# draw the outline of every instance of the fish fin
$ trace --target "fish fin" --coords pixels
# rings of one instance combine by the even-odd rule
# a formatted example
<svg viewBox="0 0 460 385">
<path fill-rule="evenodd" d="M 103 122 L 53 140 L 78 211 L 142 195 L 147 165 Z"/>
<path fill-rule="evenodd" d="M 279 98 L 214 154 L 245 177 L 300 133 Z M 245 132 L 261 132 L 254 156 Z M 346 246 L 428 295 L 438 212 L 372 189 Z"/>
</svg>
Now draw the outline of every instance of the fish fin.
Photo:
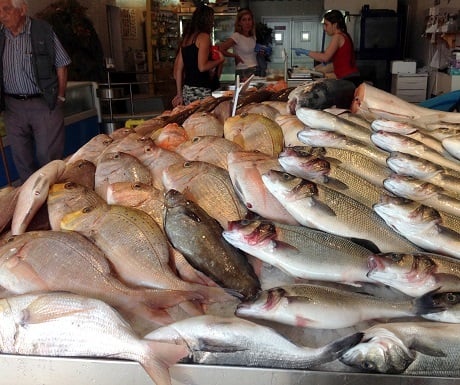
<svg viewBox="0 0 460 385">
<path fill-rule="evenodd" d="M 358 332 L 338 339 L 333 341 L 326 345 L 322 348 L 323 352 L 319 356 L 320 362 L 316 363 L 319 364 L 329 362 L 341 357 L 345 352 L 362 341 L 364 334 L 363 332 Z"/>
<path fill-rule="evenodd" d="M 416 341 L 413 341 L 409 347 L 412 350 L 414 350 L 423 354 L 428 355 L 434 357 L 447 357 L 447 354 L 442 350 L 434 345 L 432 346 L 427 345 L 427 343 L 428 342 L 415 340 Z"/>
<path fill-rule="evenodd" d="M 438 287 L 437 289 L 430 291 L 423 295 L 419 297 L 414 299 L 414 303 L 416 315 L 421 315 L 441 312 L 447 310 L 448 308 L 447 306 L 440 303 L 438 303 L 434 300 L 433 296 L 439 289 Z"/>
<path fill-rule="evenodd" d="M 371 252 L 376 254 L 381 253 L 381 251 L 376 244 L 369 240 L 361 238 L 347 238 L 356 244 L 365 248 Z"/>
<path fill-rule="evenodd" d="M 303 303 L 309 303 L 313 301 L 313 299 L 306 296 L 290 296 L 286 295 L 283 297 L 287 300 L 288 304 Z"/>
<path fill-rule="evenodd" d="M 335 211 L 326 204 L 321 202 L 320 200 L 313 198 L 314 203 L 316 207 L 322 211 L 323 211 L 324 214 L 330 216 L 335 217 L 336 215 Z"/>
<path fill-rule="evenodd" d="M 345 191 L 349 190 L 349 188 L 346 184 L 335 178 L 327 177 L 327 178 L 324 184 L 328 187 L 329 187 L 335 190 L 341 191 Z"/>
<path fill-rule="evenodd" d="M 242 349 L 241 346 L 228 344 L 223 345 L 221 340 L 215 340 L 211 338 L 199 338 L 198 343 L 199 347 L 198 350 L 207 352 L 226 353 L 236 352 L 241 351 L 247 349 Z"/>
<path fill-rule="evenodd" d="M 183 358 L 189 355 L 189 349 L 184 345 L 179 345 L 154 341 L 144 340 L 149 348 L 149 352 L 142 360 L 141 364 L 151 378 L 152 378 L 156 385 L 171 385 L 171 379 L 168 368 L 173 365 Z"/>
</svg>

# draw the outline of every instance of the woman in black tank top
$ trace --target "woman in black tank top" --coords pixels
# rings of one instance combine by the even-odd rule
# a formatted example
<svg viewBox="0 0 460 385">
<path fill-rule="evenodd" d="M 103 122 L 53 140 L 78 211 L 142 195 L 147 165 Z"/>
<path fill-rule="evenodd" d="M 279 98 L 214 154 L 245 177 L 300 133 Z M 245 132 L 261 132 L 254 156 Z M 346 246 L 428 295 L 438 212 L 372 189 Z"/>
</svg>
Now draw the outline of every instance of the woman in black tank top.
<svg viewBox="0 0 460 385">
<path fill-rule="evenodd" d="M 211 7 L 204 5 L 199 5 L 194 12 L 191 19 L 184 32 L 182 41 L 174 65 L 174 77 L 176 81 L 176 89 L 177 93 L 172 102 L 173 106 L 190 104 L 192 102 L 211 95 L 215 82 L 215 77 L 218 72 L 218 68 L 225 60 L 223 55 L 219 51 L 217 60 L 212 60 L 211 55 L 211 40 L 210 36 L 214 21 L 214 11 Z"/>
</svg>

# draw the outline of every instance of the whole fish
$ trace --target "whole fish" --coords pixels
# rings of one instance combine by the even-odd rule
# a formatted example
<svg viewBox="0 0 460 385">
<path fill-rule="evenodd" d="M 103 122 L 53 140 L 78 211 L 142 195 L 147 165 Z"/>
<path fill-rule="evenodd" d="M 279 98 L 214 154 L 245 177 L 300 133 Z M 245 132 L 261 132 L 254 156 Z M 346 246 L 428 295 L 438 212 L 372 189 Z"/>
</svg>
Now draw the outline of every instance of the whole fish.
<svg viewBox="0 0 460 385">
<path fill-rule="evenodd" d="M 202 298 L 210 301 L 229 297 L 219 288 L 215 288 L 189 283 L 179 278 L 169 265 L 169 246 L 166 236 L 151 216 L 142 211 L 133 208 L 116 205 L 90 206 L 78 211 L 65 215 L 61 222 L 61 229 L 78 231 L 93 241 L 105 254 L 122 280 L 130 285 L 195 292 L 200 294 Z"/>
<path fill-rule="evenodd" d="M 398 196 L 422 203 L 439 211 L 443 211 L 456 216 L 460 216 L 460 195 L 453 191 L 449 191 L 431 183 L 408 176 L 395 174 L 384 181 L 384 187 L 389 191 Z"/>
<path fill-rule="evenodd" d="M 228 172 L 234 188 L 240 199 L 250 211 L 268 219 L 288 224 L 299 224 L 276 198 L 272 195 L 264 184 L 261 175 L 265 172 L 271 169 L 283 170 L 279 164 L 277 158 L 263 153 L 250 151 L 236 151 L 228 154 Z"/>
<path fill-rule="evenodd" d="M 0 206 L 2 209 L 0 215 L 0 233 L 10 224 L 13 216 L 19 194 L 20 190 L 20 187 L 6 186 L 0 189 Z"/>
<path fill-rule="evenodd" d="M 304 146 L 304 143 L 300 141 L 297 137 L 297 133 L 305 128 L 305 125 L 298 119 L 296 115 L 278 115 L 275 120 L 280 126 L 282 130 L 283 134 L 283 138 L 284 148 L 289 147 Z"/>
<path fill-rule="evenodd" d="M 443 149 L 444 147 L 449 154 L 450 154 L 458 160 L 460 159 L 460 134 L 456 134 L 458 135 L 454 135 L 444 138 L 441 143 L 442 143 Z"/>
<path fill-rule="evenodd" d="M 248 210 L 238 196 L 233 186 L 231 179 L 227 170 L 221 168 L 206 162 L 198 161 L 187 161 L 185 162 L 172 164 L 163 171 L 163 184 L 167 190 L 173 189 L 183 193 L 190 200 L 194 202 L 204 209 L 209 215 L 217 220 L 225 230 L 227 226 L 228 221 L 237 220 L 245 218 Z"/>
<path fill-rule="evenodd" d="M 441 166 L 460 172 L 460 161 L 453 159 L 446 158 L 444 155 L 434 150 L 422 143 L 407 136 L 384 131 L 381 131 L 371 134 L 371 139 L 375 145 L 384 150 L 390 152 L 398 151 L 410 154 L 430 161 Z"/>
<path fill-rule="evenodd" d="M 35 215 L 46 201 L 47 199 L 50 186 L 57 182 L 65 171 L 66 163 L 62 160 L 53 160 L 36 171 L 22 184 L 17 200 L 11 223 L 11 234 L 16 235 L 24 233 Z"/>
<path fill-rule="evenodd" d="M 404 198 L 385 196 L 374 207 L 374 211 L 390 226 L 407 239 L 426 251 L 442 254 L 458 258 L 460 258 L 460 234 L 452 230 L 441 225 L 442 220 L 438 212 L 432 208 Z"/>
<path fill-rule="evenodd" d="M 264 116 L 271 120 L 275 121 L 277 116 L 279 115 L 279 111 L 273 107 L 269 105 L 262 103 L 250 103 L 238 109 L 237 113 L 241 115 L 241 114 L 245 114 L 252 113 L 259 114 Z"/>
<path fill-rule="evenodd" d="M 378 297 L 320 285 L 304 284 L 297 284 L 273 288 L 263 291 L 255 299 L 242 302 L 236 307 L 235 315 L 242 317 L 250 317 L 278 322 L 283 324 L 306 328 L 325 329 L 334 329 L 350 327 L 364 321 L 382 318 L 414 317 L 420 314 L 431 313 L 437 310 L 436 306 L 424 308 L 413 299 L 402 300 L 386 299 Z"/>
<path fill-rule="evenodd" d="M 71 357 L 94 357 L 132 360 L 140 363 L 155 383 L 159 385 L 171 385 L 168 368 L 187 355 L 188 350 L 181 346 L 169 343 L 159 343 L 150 340 L 140 339 L 123 318 L 114 310 L 102 301 L 68 293 L 41 293 L 33 295 L 25 295 L 1 299 L 0 304 L 1 341 L 0 350 L 5 354 Z"/>
<path fill-rule="evenodd" d="M 416 246 L 395 231 L 372 210 L 361 203 L 345 195 L 321 185 L 274 170 L 270 171 L 262 175 L 263 181 L 272 193 L 294 217 L 300 224 L 341 236 L 354 238 L 363 242 L 368 241 L 381 251 L 412 251 L 419 250 Z"/>
<path fill-rule="evenodd" d="M 55 183 L 50 187 L 47 200 L 47 208 L 50 225 L 52 230 L 60 230 L 60 222 L 65 215 L 74 211 L 80 210 L 88 206 L 104 205 L 106 203 L 104 199 L 97 194 L 94 190 L 74 182 L 68 182 L 66 183 Z"/>
<path fill-rule="evenodd" d="M 251 151 L 258 151 L 273 156 L 277 156 L 283 150 L 283 132 L 279 124 L 272 120 L 260 114 L 248 113 L 227 118 L 224 124 L 224 137 L 240 145 L 244 150 Z"/>
<path fill-rule="evenodd" d="M 225 241 L 222 235 L 222 228 L 218 222 L 207 214 L 204 210 L 193 202 L 186 199 L 183 194 L 175 190 L 169 190 L 165 196 L 165 213 L 164 226 L 168 239 L 175 248 L 181 252 L 191 265 L 211 278 L 217 283 L 223 287 L 234 290 L 246 298 L 254 296 L 260 289 L 260 284 L 256 275 L 246 256 L 242 252 Z"/>
<path fill-rule="evenodd" d="M 305 83 L 298 86 L 292 91 L 290 93 L 288 97 L 288 106 L 291 114 L 295 114 L 295 111 L 299 108 L 304 107 L 321 110 L 335 106 L 339 108 L 344 108 L 349 109 L 353 101 L 355 89 L 355 85 L 348 80 L 342 79 L 321 79 L 314 81 Z"/>
<path fill-rule="evenodd" d="M 454 112 L 450 112 L 438 111 L 417 105 L 406 101 L 397 96 L 373 86 L 363 81 L 356 89 L 350 108 L 352 112 L 364 116 L 367 120 L 382 119 L 392 120 L 404 122 L 409 122 L 417 126 L 426 127 L 430 124 L 435 122 L 454 123 L 460 123 L 460 116 Z"/>
<path fill-rule="evenodd" d="M 176 149 L 175 152 L 181 155 L 186 160 L 195 161 L 202 161 L 210 163 L 222 168 L 227 169 L 227 158 L 228 154 L 234 151 L 241 151 L 242 147 L 234 142 L 222 137 L 208 135 L 206 136 L 197 136 L 180 144 Z"/>
<path fill-rule="evenodd" d="M 364 331 L 362 342 L 351 348 L 340 357 L 340 361 L 345 364 L 359 369 L 364 372 L 443 377 L 457 377 L 460 373 L 458 362 L 460 355 L 459 341 L 460 325 L 435 322 L 396 322 L 384 324 L 377 324 Z"/>
<path fill-rule="evenodd" d="M 184 142 L 190 138 L 183 127 L 176 123 L 170 123 L 156 131 L 151 134 L 151 137 L 154 141 L 155 145 L 168 150 L 175 151 L 178 145 Z"/>
<path fill-rule="evenodd" d="M 224 133 L 224 125 L 218 120 L 216 116 L 209 112 L 195 112 L 188 117 L 183 123 L 182 125 L 188 138 L 193 138 L 199 136 L 211 136 L 222 137 Z"/>
<path fill-rule="evenodd" d="M 107 195 L 106 200 L 108 204 L 130 207 L 143 211 L 152 217 L 162 230 L 163 229 L 164 215 L 164 195 L 162 190 L 158 190 L 153 186 L 138 182 L 131 183 L 129 182 L 117 182 L 109 185 L 107 189 Z M 92 204 L 87 204 L 86 206 L 75 209 L 74 211 L 91 205 Z"/>
<path fill-rule="evenodd" d="M 107 192 L 107 186 L 112 183 L 119 182 L 140 182 L 148 184 L 152 184 L 152 176 L 149 169 L 134 156 L 123 152 L 107 152 L 99 158 L 96 166 L 95 181 L 95 190 L 101 197 L 105 199 Z"/>
<path fill-rule="evenodd" d="M 305 125 L 314 129 L 318 129 L 328 131 L 332 131 L 343 135 L 368 145 L 372 144 L 370 137 L 371 131 L 361 125 L 349 121 L 331 113 L 326 111 L 302 107 L 296 110 L 296 115 Z"/>
<path fill-rule="evenodd" d="M 210 315 L 189 318 L 176 322 L 168 326 L 159 328 L 148 334 L 144 338 L 160 342 L 180 344 L 187 347 L 191 362 L 200 364 L 241 366 L 275 368 L 304 369 L 335 360 L 342 353 L 358 342 L 361 337 L 360 333 L 351 334 L 333 341 L 326 345 L 317 348 L 297 345 L 271 328 L 246 320 L 236 317 L 222 317 Z"/>
<path fill-rule="evenodd" d="M 399 152 L 392 152 L 388 158 L 387 161 L 388 166 L 397 174 L 410 176 L 422 180 L 432 183 L 445 189 L 460 193 L 460 173 L 453 171 L 429 161 L 412 155 Z"/>
<path fill-rule="evenodd" d="M 79 160 L 86 160 L 96 164 L 98 158 L 105 148 L 113 142 L 113 139 L 109 135 L 105 134 L 99 134 L 92 138 L 65 161 L 70 164 Z"/>
<path fill-rule="evenodd" d="M 319 147 L 330 147 L 357 152 L 367 157 L 376 163 L 384 167 L 386 166 L 386 160 L 388 156 L 388 153 L 379 149 L 374 146 L 370 146 L 364 143 L 332 131 L 327 131 L 309 128 L 298 132 L 298 137 L 301 142 L 310 146 Z"/>
<path fill-rule="evenodd" d="M 88 187 L 90 189 L 94 189 L 95 177 L 96 165 L 90 161 L 82 159 L 71 163 L 67 162 L 66 167 L 63 173 L 59 179 L 59 183 L 63 183 L 72 182 Z"/>
<path fill-rule="evenodd" d="M 100 154 L 103 156 L 107 153 L 114 153 L 119 152 L 128 154 L 136 157 L 143 152 L 143 148 L 147 145 L 153 145 L 153 140 L 148 137 L 140 135 L 132 130 L 130 133 L 124 136 L 119 138 L 118 140 L 114 140 L 111 144 L 107 146 L 103 153 Z"/>
<path fill-rule="evenodd" d="M 371 124 L 371 129 L 374 131 L 382 131 L 395 132 L 404 135 L 411 134 L 417 131 L 419 128 L 410 124 L 411 123 L 384 119 L 374 119 Z"/>
<path fill-rule="evenodd" d="M 393 253 L 373 254 L 368 257 L 369 268 L 368 277 L 372 280 L 394 288 L 412 297 L 419 297 L 427 293 L 437 291 L 455 291 L 460 290 L 460 261 L 456 258 L 454 258 L 443 255 L 425 252 L 417 253 Z"/>
<path fill-rule="evenodd" d="M 263 261 L 278 268 L 288 274 L 297 278 L 356 284 L 363 282 L 375 282 L 367 277 L 368 269 L 367 259 L 371 252 L 365 248 L 345 238 L 303 226 L 290 226 L 263 220 L 244 220 L 229 223 L 229 229 L 222 233 L 225 240 L 234 246 Z"/>
<path fill-rule="evenodd" d="M 155 322 L 161 321 L 171 322 L 171 318 L 162 308 L 173 305 L 191 298 L 202 298 L 189 292 L 166 290 L 156 290 L 129 287 L 117 278 L 103 252 L 86 238 L 75 232 L 51 231 L 28 231 L 26 233 L 8 238 L 0 248 L 0 286 L 15 294 L 21 294 L 44 291 L 66 291 L 102 300 L 126 314 L 137 316 Z"/>
<path fill-rule="evenodd" d="M 330 162 L 321 155 L 316 154 L 307 148 L 307 150 L 303 147 L 291 147 L 286 149 L 278 155 L 278 161 L 284 171 L 301 178 L 311 180 L 320 183 L 327 182 L 330 169 Z"/>
</svg>

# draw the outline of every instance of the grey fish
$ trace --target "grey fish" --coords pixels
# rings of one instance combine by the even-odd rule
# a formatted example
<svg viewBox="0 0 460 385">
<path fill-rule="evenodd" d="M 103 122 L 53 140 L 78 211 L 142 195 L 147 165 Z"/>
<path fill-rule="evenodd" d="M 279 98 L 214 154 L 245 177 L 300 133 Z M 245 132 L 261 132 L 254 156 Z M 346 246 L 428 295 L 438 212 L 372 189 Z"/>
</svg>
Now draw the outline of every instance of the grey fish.
<svg viewBox="0 0 460 385">
<path fill-rule="evenodd" d="M 388 225 L 371 209 L 359 202 L 345 195 L 321 185 L 274 170 L 262 175 L 263 181 L 271 192 L 302 225 L 314 228 L 341 236 L 368 241 L 381 251 L 414 251 L 419 249 L 415 245 L 399 234 Z"/>
<path fill-rule="evenodd" d="M 361 343 L 351 348 L 340 357 L 340 361 L 347 365 L 357 368 L 364 372 L 398 374 L 424 376 L 458 377 L 460 370 L 458 363 L 460 358 L 460 346 L 459 342 L 460 324 L 450 324 L 435 322 L 394 322 L 396 323 L 378 324 L 364 331 L 364 336 Z"/>
<path fill-rule="evenodd" d="M 234 290 L 246 298 L 254 296 L 260 289 L 260 283 L 246 257 L 242 252 L 225 241 L 221 234 L 223 230 L 219 223 L 205 212 L 200 206 L 185 198 L 183 194 L 175 190 L 169 190 L 165 196 L 165 211 L 164 227 L 167 236 L 172 245 L 182 253 L 191 265 L 211 278 L 220 285 L 226 288 Z"/>
<path fill-rule="evenodd" d="M 223 232 L 223 236 L 227 242 L 265 262 L 274 266 L 294 277 L 298 278 L 355 284 L 362 282 L 375 282 L 367 277 L 368 269 L 367 259 L 371 252 L 365 248 L 345 238 L 303 226 L 291 226 L 263 220 L 244 220 L 229 223 L 229 229 Z"/>
<path fill-rule="evenodd" d="M 317 348 L 297 345 L 271 328 L 264 326 L 236 317 L 223 317 L 206 315 L 186 319 L 155 330 L 144 337 L 159 342 L 174 343 L 186 346 L 189 351 L 190 360 L 195 363 L 213 365 L 233 365 L 255 367 L 301 369 L 306 369 L 323 363 L 332 361 L 339 357 L 343 351 L 353 346 L 362 337 L 361 333 L 350 334 Z"/>
<path fill-rule="evenodd" d="M 440 312 L 423 314 L 422 317 L 433 321 L 449 323 L 455 323 L 460 324 L 460 291 L 438 291 L 434 292 L 431 292 L 424 295 L 417 299 L 418 302 L 422 304 L 422 306 L 437 306 L 446 309 Z"/>
<path fill-rule="evenodd" d="M 363 294 L 321 285 L 305 284 L 295 284 L 272 288 L 261 292 L 257 298 L 240 303 L 237 307 L 235 314 L 241 317 L 250 317 L 278 322 L 283 324 L 306 328 L 325 329 L 334 329 L 350 327 L 364 321 L 382 318 L 390 319 L 404 317 L 413 317 L 426 313 L 432 313 L 439 310 L 438 306 L 423 306 L 411 298 L 398 300 L 382 298 L 367 294 Z"/>
</svg>

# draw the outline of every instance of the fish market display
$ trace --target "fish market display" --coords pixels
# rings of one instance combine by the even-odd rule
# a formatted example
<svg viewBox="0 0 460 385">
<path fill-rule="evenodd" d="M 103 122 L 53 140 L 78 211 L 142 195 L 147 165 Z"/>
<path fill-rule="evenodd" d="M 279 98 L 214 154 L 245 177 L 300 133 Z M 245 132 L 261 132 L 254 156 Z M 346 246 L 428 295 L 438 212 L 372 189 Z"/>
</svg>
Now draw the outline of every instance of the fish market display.
<svg viewBox="0 0 460 385">
<path fill-rule="evenodd" d="M 0 189 L 0 283 L 1 317 L 16 317 L 0 324 L 2 338 L 15 332 L 16 345 L 3 349 L 2 353 L 123 358 L 139 362 L 158 385 L 170 385 L 167 367 L 177 362 L 185 363 L 344 372 L 367 372 L 460 377 L 457 361 L 460 344 L 458 299 L 460 295 L 460 218 L 456 200 L 460 197 L 460 167 L 456 136 L 460 131 L 460 115 L 423 109 L 364 85 L 357 88 L 349 81 L 324 79 L 289 88 L 263 88 L 241 94 L 233 117 L 231 97 L 208 98 L 167 111 L 132 128 L 121 128 L 110 134 L 97 135 L 67 159 L 50 162 L 17 187 Z M 123 332 L 125 345 L 114 346 Z"/>
</svg>

